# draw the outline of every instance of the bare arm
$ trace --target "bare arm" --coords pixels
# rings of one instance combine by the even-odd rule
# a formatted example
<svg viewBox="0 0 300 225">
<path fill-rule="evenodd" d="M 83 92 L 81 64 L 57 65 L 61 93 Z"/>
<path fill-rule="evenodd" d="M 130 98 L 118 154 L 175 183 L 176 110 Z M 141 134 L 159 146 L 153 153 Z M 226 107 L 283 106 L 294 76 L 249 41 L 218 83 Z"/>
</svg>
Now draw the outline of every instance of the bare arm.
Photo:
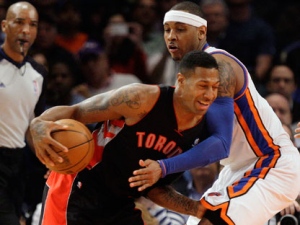
<svg viewBox="0 0 300 225">
<path fill-rule="evenodd" d="M 201 204 L 200 201 L 196 201 L 189 198 L 177 192 L 170 186 L 164 186 L 160 187 L 156 187 L 149 191 L 147 197 L 151 200 L 157 204 L 161 206 L 177 212 L 180 213 L 194 216 L 199 218 L 200 219 L 202 218 L 206 210 Z"/>
<path fill-rule="evenodd" d="M 159 90 L 157 86 L 138 84 L 131 84 L 123 87 L 119 89 L 94 96 L 78 104 L 71 106 L 59 106 L 51 108 L 38 117 L 32 120 L 30 127 L 30 131 L 32 136 L 36 154 L 42 163 L 52 165 L 63 160 L 52 148 L 56 148 L 62 151 L 67 151 L 67 148 L 54 140 L 51 136 L 51 132 L 56 130 L 65 129 L 67 128 L 54 122 L 57 120 L 70 118 L 77 120 L 85 124 L 99 122 L 109 120 L 124 118 L 127 124 L 132 124 L 140 120 L 153 106 L 159 94 Z"/>
</svg>

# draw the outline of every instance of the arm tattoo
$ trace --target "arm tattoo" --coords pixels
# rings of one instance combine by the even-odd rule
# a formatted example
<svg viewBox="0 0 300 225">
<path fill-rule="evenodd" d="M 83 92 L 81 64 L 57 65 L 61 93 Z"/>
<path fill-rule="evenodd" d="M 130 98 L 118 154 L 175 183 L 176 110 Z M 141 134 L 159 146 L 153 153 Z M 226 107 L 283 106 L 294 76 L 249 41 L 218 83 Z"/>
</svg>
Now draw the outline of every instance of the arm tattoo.
<svg viewBox="0 0 300 225">
<path fill-rule="evenodd" d="M 46 131 L 43 126 L 42 124 L 39 124 L 35 125 L 34 129 L 32 129 L 33 133 L 32 131 L 32 137 L 35 137 L 36 139 L 36 140 L 40 141 L 42 140 L 42 136 L 45 136 L 46 135 Z"/>
<path fill-rule="evenodd" d="M 90 103 L 85 106 L 86 107 L 81 108 L 78 110 L 78 114 L 81 115 L 85 113 L 89 113 L 108 110 L 107 109 L 111 106 L 116 106 L 120 105 L 124 103 L 128 106 L 133 109 L 139 109 L 141 105 L 140 98 L 137 92 L 132 90 L 130 91 L 122 91 L 118 93 L 112 98 L 109 101 L 105 100 L 100 101 L 102 102 L 94 103 Z"/>
<path fill-rule="evenodd" d="M 163 203 L 162 206 L 178 212 L 180 213 L 192 215 L 196 215 L 196 213 L 198 209 L 198 204 L 193 200 L 177 192 L 172 188 L 168 186 L 162 186 L 164 187 L 159 187 L 159 194 L 162 198 L 161 203 Z"/>
<path fill-rule="evenodd" d="M 218 92 L 218 96 L 221 97 L 230 96 L 228 97 L 233 97 L 234 95 L 235 88 L 236 84 L 236 80 L 233 68 L 232 67 L 229 63 L 221 59 L 221 60 L 218 61 L 220 78 L 220 84 Z"/>
<path fill-rule="evenodd" d="M 129 108 L 136 109 L 140 108 L 141 104 L 140 97 L 138 93 L 134 90 L 126 90 L 117 94 L 110 102 L 112 106 L 117 106 L 123 103 L 125 103 Z"/>
</svg>

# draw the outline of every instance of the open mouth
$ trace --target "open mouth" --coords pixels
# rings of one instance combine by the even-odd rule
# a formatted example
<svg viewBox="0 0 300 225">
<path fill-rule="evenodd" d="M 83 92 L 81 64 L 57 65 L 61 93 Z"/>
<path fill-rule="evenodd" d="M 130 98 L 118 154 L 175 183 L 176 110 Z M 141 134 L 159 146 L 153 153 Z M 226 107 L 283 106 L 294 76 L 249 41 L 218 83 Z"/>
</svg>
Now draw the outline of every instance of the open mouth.
<svg viewBox="0 0 300 225">
<path fill-rule="evenodd" d="M 28 43 L 28 40 L 24 39 L 18 39 L 19 44 L 23 45 Z"/>
<path fill-rule="evenodd" d="M 168 47 L 168 48 L 170 51 L 174 51 L 178 50 L 178 47 L 177 46 L 173 44 L 169 44 Z"/>
</svg>

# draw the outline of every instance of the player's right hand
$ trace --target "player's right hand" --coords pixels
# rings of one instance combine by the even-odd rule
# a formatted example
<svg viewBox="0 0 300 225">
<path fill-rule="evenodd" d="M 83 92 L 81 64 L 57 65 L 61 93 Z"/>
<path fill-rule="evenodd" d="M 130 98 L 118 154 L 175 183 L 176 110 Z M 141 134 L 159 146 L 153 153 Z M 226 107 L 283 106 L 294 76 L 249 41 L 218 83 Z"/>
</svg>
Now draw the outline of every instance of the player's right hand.
<svg viewBox="0 0 300 225">
<path fill-rule="evenodd" d="M 143 167 L 144 168 L 133 171 L 134 176 L 129 178 L 130 187 L 138 187 L 138 191 L 142 191 L 156 183 L 161 177 L 162 175 L 162 171 L 158 162 L 153 160 L 148 159 L 146 160 L 140 160 L 139 163 L 141 167 Z"/>
<path fill-rule="evenodd" d="M 53 166 L 56 164 L 54 163 L 59 163 L 63 162 L 63 158 L 58 155 L 56 151 L 60 151 L 67 152 L 68 150 L 67 148 L 52 138 L 51 133 L 52 132 L 56 130 L 62 130 L 67 128 L 67 126 L 58 124 L 54 122 L 42 120 L 37 117 L 37 118 L 33 119 L 30 125 L 30 131 L 36 155 L 41 162 L 47 166 L 48 165 Z M 56 150 L 53 149 L 55 148 Z"/>
</svg>

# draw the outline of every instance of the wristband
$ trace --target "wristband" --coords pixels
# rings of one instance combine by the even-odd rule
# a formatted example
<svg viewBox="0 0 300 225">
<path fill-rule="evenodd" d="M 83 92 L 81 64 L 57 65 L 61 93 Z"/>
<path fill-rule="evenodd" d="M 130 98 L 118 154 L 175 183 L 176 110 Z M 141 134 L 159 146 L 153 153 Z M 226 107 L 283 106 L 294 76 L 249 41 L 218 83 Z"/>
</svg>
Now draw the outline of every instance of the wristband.
<svg viewBox="0 0 300 225">
<path fill-rule="evenodd" d="M 162 173 L 161 178 L 164 178 L 166 175 L 166 169 L 165 165 L 162 160 L 157 160 L 158 164 L 159 163 Z"/>
</svg>

